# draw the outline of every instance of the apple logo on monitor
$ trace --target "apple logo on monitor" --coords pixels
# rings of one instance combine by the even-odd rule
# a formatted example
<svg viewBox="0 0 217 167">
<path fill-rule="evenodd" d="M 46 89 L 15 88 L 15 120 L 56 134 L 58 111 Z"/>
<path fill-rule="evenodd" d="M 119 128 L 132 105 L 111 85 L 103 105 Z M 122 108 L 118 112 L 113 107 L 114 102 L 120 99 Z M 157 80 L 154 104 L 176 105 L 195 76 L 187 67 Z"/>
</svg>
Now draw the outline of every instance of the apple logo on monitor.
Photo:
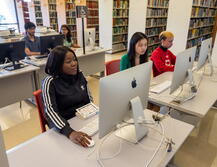
<svg viewBox="0 0 217 167">
<path fill-rule="evenodd" d="M 132 88 L 135 88 L 137 86 L 136 79 L 134 77 L 133 80 L 131 83 Z"/>
</svg>

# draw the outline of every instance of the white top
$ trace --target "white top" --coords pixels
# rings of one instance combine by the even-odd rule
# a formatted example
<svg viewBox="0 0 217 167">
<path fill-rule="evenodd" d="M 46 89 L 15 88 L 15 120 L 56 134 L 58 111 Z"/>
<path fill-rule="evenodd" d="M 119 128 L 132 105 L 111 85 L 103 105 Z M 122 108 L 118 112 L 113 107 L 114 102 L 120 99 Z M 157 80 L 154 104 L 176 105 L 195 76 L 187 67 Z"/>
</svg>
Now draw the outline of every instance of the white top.
<svg viewBox="0 0 217 167">
<path fill-rule="evenodd" d="M 8 151 L 7 152 L 10 167 L 61 167 L 70 167 L 74 166 L 81 167 L 94 167 L 98 166 L 96 159 L 96 151 L 91 156 L 87 156 L 99 146 L 98 133 L 92 138 L 95 142 L 95 146 L 91 148 L 84 148 L 70 141 L 69 139 L 53 130 L 48 130 L 48 131 L 16 147 Z M 139 144 L 135 145 L 122 140 L 122 148 L 120 154 L 114 158 L 109 160 L 104 160 L 103 162 L 105 166 L 123 166 L 127 167 L 138 166 L 144 166 L 151 157 L 160 141 L 161 135 L 149 128 L 148 136 L 142 139 L 141 143 L 145 150 L 142 149 Z M 179 148 L 193 129 L 193 126 L 188 124 L 168 117 L 163 122 L 165 130 L 165 136 L 172 137 L 174 142 L 176 143 L 174 147 L 172 152 L 168 153 L 167 154 L 164 143 L 162 147 L 153 161 L 152 160 L 151 166 L 166 166 L 166 165 Z M 101 152 L 105 156 L 112 155 L 117 152 L 120 144 L 119 138 L 113 135 L 103 144 Z M 81 120 L 76 117 L 69 121 L 71 126 L 76 130 L 80 129 L 86 124 L 97 117 L 93 117 L 87 120 Z M 152 112 L 148 109 L 145 113 L 146 118 L 150 120 Z"/>
</svg>

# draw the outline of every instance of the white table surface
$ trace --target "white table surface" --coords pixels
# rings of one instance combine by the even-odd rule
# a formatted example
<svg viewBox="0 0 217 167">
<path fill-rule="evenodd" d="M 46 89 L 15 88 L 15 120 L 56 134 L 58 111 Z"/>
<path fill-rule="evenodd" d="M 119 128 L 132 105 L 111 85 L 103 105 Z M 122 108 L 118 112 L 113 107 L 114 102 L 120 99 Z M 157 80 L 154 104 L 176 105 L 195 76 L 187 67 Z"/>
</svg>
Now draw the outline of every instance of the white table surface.
<svg viewBox="0 0 217 167">
<path fill-rule="evenodd" d="M 10 167 L 61 167 L 70 167 L 74 166 L 79 167 L 94 167 L 99 166 L 96 160 L 96 151 L 88 157 L 89 154 L 99 146 L 98 133 L 93 138 L 96 144 L 93 148 L 84 148 L 80 146 L 75 144 L 68 139 L 64 136 L 58 133 L 51 129 L 44 133 L 12 149 L 7 152 Z M 144 151 L 139 144 L 136 145 L 123 141 L 121 151 L 119 155 L 112 159 L 108 160 L 103 160 L 104 165 L 109 167 L 114 166 L 121 166 L 130 167 L 135 166 L 137 167 L 144 166 L 153 154 L 155 149 L 159 143 L 162 136 L 154 130 L 150 129 L 149 130 L 148 136 L 142 139 L 141 143 L 144 147 Z M 166 166 L 166 165 L 183 143 L 193 129 L 192 125 L 167 117 L 163 122 L 165 130 L 165 136 L 172 137 L 174 142 L 176 143 L 174 147 L 172 152 L 168 153 L 165 148 L 165 144 L 163 144 L 160 150 L 157 155 L 152 162 L 150 166 Z M 117 150 L 119 146 L 119 138 L 118 138 L 112 134 L 104 144 L 101 151 L 103 155 L 113 155 Z M 90 119 L 84 121 L 79 119 L 76 117 L 70 120 L 71 127 L 77 130 L 83 127 L 87 123 L 91 121 L 94 117 Z M 147 119 L 150 119 L 152 112 L 149 110 L 145 112 L 145 114 Z"/>
</svg>

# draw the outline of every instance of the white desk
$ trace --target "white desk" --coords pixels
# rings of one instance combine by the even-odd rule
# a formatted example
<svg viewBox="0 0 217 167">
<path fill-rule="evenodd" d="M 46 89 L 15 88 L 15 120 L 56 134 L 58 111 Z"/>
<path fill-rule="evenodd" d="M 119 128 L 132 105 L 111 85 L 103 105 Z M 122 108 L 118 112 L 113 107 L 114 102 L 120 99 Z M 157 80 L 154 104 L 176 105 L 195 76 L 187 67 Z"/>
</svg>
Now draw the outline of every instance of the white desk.
<svg viewBox="0 0 217 167">
<path fill-rule="evenodd" d="M 88 52 L 84 55 L 83 52 L 76 52 L 77 57 L 79 62 L 79 66 L 80 70 L 82 70 L 85 76 L 86 76 L 98 73 L 99 72 L 103 72 L 105 68 L 105 53 L 106 49 L 99 49 L 99 50 Z M 37 88 L 38 90 L 41 86 L 41 83 L 44 78 L 47 74 L 45 72 L 45 67 L 47 60 L 45 57 L 44 59 L 40 59 L 36 60 L 35 59 L 31 60 L 26 60 L 23 62 L 27 63 L 40 67 L 40 69 L 36 74 L 37 82 L 36 80 Z"/>
<path fill-rule="evenodd" d="M 0 70 L 0 94 L 1 92 L 0 101 L 0 107 L 3 107 L 14 103 L 28 98 L 33 97 L 33 93 L 36 89 L 34 74 L 40 68 L 31 65 L 28 65 L 28 66 L 17 70 L 11 71 Z"/>
<path fill-rule="evenodd" d="M 59 134 L 53 130 L 48 130 L 48 131 L 16 147 L 8 151 L 7 152 L 10 167 L 73 167 L 71 166 L 80 167 L 94 167 L 98 166 L 96 159 L 96 155 L 95 151 L 90 157 L 86 157 L 95 149 L 95 146 L 99 144 L 98 135 L 97 133 L 93 138 L 96 144 L 93 148 L 84 148 L 75 144 L 68 139 L 64 136 Z M 141 142 L 146 149 L 144 150 L 138 145 L 134 145 L 134 144 L 123 141 L 121 153 L 116 157 L 112 159 L 108 160 L 104 160 L 103 162 L 106 167 L 115 167 L 119 166 L 130 167 L 135 166 L 137 167 L 144 166 L 154 153 L 153 147 L 156 148 L 160 141 L 161 137 L 158 133 L 150 129 L 147 137 L 143 138 Z M 194 127 L 191 125 L 168 117 L 167 119 L 163 120 L 163 124 L 165 129 L 166 136 L 172 137 L 174 142 L 176 143 L 174 147 L 172 152 L 168 153 L 167 154 L 164 143 L 162 147 L 157 154 L 154 160 L 152 161 L 151 166 L 165 166 L 170 160 L 183 143 Z M 108 153 L 112 155 L 116 152 L 119 146 L 119 138 L 112 136 L 103 144 L 102 154 Z M 83 121 L 75 117 L 70 120 L 71 127 L 78 130 L 91 120 L 91 119 Z M 147 118 L 151 117 L 151 110 L 145 112 Z"/>
<path fill-rule="evenodd" d="M 202 118 L 203 118 L 215 102 L 217 99 L 217 92 L 216 94 L 217 87 L 217 83 L 213 81 L 212 80 L 209 76 L 203 76 L 202 80 L 199 87 L 196 97 L 183 103 L 184 104 L 176 104 L 171 102 L 174 98 L 175 97 L 169 94 L 170 89 L 168 89 L 160 94 L 156 94 L 152 93 L 149 94 L 149 101 L 152 101 L 163 105 L 168 106 L 188 114 L 191 114 L 197 117 Z M 153 82 L 160 83 L 166 80 L 172 80 L 172 78 L 173 72 L 166 72 L 152 79 Z M 196 75 L 197 78 L 200 75 Z"/>
</svg>

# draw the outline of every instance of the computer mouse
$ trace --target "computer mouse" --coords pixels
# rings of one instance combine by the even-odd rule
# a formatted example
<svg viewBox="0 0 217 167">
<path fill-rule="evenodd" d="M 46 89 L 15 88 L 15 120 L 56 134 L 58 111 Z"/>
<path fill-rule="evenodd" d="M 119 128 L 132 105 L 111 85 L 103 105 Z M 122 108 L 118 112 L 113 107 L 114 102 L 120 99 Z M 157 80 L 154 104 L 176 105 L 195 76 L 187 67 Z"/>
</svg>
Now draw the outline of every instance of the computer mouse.
<svg viewBox="0 0 217 167">
<path fill-rule="evenodd" d="M 95 144 L 94 140 L 90 139 L 86 137 L 85 137 L 89 142 L 91 144 L 87 144 L 89 148 L 90 147 L 93 147 Z"/>
</svg>

